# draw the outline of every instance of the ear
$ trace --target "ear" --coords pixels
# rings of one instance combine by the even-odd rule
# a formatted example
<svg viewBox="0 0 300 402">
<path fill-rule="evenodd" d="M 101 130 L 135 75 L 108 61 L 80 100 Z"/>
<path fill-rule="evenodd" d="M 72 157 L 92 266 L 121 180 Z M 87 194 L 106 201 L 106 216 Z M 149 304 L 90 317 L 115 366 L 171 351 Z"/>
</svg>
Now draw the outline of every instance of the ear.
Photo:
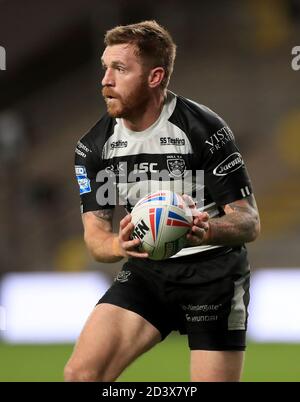
<svg viewBox="0 0 300 402">
<path fill-rule="evenodd" d="M 161 83 L 165 75 L 165 71 L 163 67 L 156 67 L 151 70 L 148 77 L 148 83 L 150 88 L 154 88 L 159 86 Z"/>
</svg>

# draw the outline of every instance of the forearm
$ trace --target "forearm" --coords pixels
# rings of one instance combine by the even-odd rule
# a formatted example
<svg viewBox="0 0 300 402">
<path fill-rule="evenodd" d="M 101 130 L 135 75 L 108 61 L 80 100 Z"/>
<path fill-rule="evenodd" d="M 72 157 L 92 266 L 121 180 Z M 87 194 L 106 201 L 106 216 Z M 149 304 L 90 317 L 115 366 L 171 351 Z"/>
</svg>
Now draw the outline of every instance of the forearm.
<svg viewBox="0 0 300 402">
<path fill-rule="evenodd" d="M 205 235 L 204 240 L 202 244 L 219 245 L 227 245 L 231 246 L 240 245 L 244 243 L 250 242 L 255 240 L 259 232 L 259 218 L 254 214 L 248 214 L 236 212 L 232 212 L 219 218 L 213 218 L 209 220 L 209 228 Z"/>
<path fill-rule="evenodd" d="M 84 239 L 88 249 L 96 261 L 107 263 L 112 263 L 120 261 L 123 257 L 147 258 L 148 254 L 137 249 L 140 243 L 140 239 L 132 239 L 131 237 L 134 226 L 131 222 L 131 215 L 126 215 L 120 222 L 118 234 L 112 232 L 112 209 L 107 209 L 105 210 L 90 211 L 82 214 L 84 229 Z"/>
<path fill-rule="evenodd" d="M 106 263 L 112 263 L 120 261 L 123 257 L 121 249 L 120 250 L 118 235 L 114 233 L 108 233 L 103 236 L 99 237 L 93 236 L 85 237 L 85 242 L 88 249 L 96 261 Z"/>
<path fill-rule="evenodd" d="M 82 215 L 84 230 L 84 239 L 88 249 L 96 261 L 107 263 L 117 262 L 123 258 L 124 254 L 121 249 L 119 239 L 117 234 L 112 232 L 112 219 L 113 213 L 111 209 L 101 210 L 87 212 Z"/>
</svg>

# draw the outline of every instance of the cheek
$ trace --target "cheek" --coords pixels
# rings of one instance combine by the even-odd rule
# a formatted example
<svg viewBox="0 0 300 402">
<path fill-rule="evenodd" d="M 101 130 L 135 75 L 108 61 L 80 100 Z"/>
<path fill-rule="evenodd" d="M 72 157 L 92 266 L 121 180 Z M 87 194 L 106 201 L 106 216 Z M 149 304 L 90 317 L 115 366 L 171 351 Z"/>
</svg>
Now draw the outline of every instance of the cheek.
<svg viewBox="0 0 300 402">
<path fill-rule="evenodd" d="M 137 81 L 139 82 L 135 82 L 134 86 L 132 86 L 131 91 L 131 93 L 140 99 L 147 97 L 148 89 L 147 83 L 144 81 Z"/>
<path fill-rule="evenodd" d="M 131 88 L 132 84 L 126 80 L 120 78 L 116 84 L 116 91 L 121 99 L 122 99 L 126 98 L 131 91 Z"/>
<path fill-rule="evenodd" d="M 132 99 L 136 97 L 136 93 L 137 93 L 135 89 L 132 85 L 130 86 L 125 84 L 121 86 L 120 86 L 117 91 L 118 93 L 118 101 L 122 103 L 121 104 L 125 105 L 129 103 L 131 103 Z"/>
<path fill-rule="evenodd" d="M 136 76 L 137 75 L 129 77 L 120 77 L 120 78 L 116 86 L 116 91 L 118 94 L 119 100 L 123 107 L 134 107 L 135 105 L 140 103 L 143 99 L 147 98 L 147 82 L 144 77 Z"/>
</svg>

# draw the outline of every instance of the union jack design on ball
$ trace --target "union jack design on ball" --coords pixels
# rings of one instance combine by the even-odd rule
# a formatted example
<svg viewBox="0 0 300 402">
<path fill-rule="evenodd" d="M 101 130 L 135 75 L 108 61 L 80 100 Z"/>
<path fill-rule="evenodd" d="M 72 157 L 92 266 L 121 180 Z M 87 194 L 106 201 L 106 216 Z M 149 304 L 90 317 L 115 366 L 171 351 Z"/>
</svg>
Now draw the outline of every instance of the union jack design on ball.
<svg viewBox="0 0 300 402">
<path fill-rule="evenodd" d="M 139 205 L 139 206 L 149 202 L 165 201 L 167 200 L 167 196 L 166 192 L 162 191 L 161 191 L 150 195 L 144 198 L 142 202 Z M 178 206 L 182 206 L 182 202 L 176 193 L 172 193 L 171 205 Z"/>
<path fill-rule="evenodd" d="M 150 208 L 149 211 L 149 215 L 151 230 L 154 241 L 156 240 L 157 235 L 159 228 L 162 213 L 162 209 L 161 207 L 158 207 L 154 208 Z"/>
<path fill-rule="evenodd" d="M 152 194 L 147 197 L 145 197 L 143 201 L 140 205 L 142 205 L 149 202 L 162 201 L 166 201 L 166 193 L 162 192 L 159 192 Z"/>
<path fill-rule="evenodd" d="M 189 227 L 191 226 L 189 222 L 186 219 L 172 211 L 169 211 L 168 214 L 168 218 L 166 224 L 166 225 L 171 226 Z"/>
<path fill-rule="evenodd" d="M 182 208 L 183 204 L 182 206 L 182 201 L 181 197 L 180 197 L 175 193 L 173 193 L 173 196 L 171 201 L 171 205 L 178 206 Z"/>
</svg>

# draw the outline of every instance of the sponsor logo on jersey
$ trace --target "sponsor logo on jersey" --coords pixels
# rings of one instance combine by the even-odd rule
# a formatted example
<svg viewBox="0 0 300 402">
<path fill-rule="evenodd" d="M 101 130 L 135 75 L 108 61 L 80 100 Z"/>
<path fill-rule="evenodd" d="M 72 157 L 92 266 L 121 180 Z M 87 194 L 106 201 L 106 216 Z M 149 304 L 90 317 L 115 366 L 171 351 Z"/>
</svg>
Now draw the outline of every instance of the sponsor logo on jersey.
<svg viewBox="0 0 300 402">
<path fill-rule="evenodd" d="M 161 137 L 160 138 L 160 145 L 169 145 L 184 146 L 185 144 L 185 139 L 183 138 Z"/>
<path fill-rule="evenodd" d="M 179 157 L 173 157 L 167 159 L 167 167 L 170 174 L 175 177 L 180 177 L 184 175 L 185 169 L 185 160 Z"/>
<path fill-rule="evenodd" d="M 122 271 L 120 272 L 119 272 L 117 276 L 114 280 L 115 281 L 117 281 L 123 283 L 128 281 L 128 277 L 131 275 L 131 271 Z"/>
<path fill-rule="evenodd" d="M 208 304 L 202 305 L 191 305 L 193 304 L 185 305 L 181 305 L 181 308 L 185 311 L 189 310 L 190 311 L 195 311 L 206 312 L 215 311 L 219 310 L 222 306 L 221 302 L 220 304 L 216 304 L 206 305 Z"/>
<path fill-rule="evenodd" d="M 91 152 L 91 150 L 80 141 L 78 141 L 77 146 L 77 147 L 81 149 L 87 153 Z"/>
<path fill-rule="evenodd" d="M 244 164 L 241 154 L 237 152 L 230 154 L 224 161 L 223 161 L 213 170 L 213 174 L 217 176 L 225 176 L 237 170 L 243 166 Z"/>
<path fill-rule="evenodd" d="M 80 149 L 76 148 L 75 151 L 75 153 L 84 158 L 86 158 L 86 154 L 82 151 Z"/>
<path fill-rule="evenodd" d="M 110 147 L 112 149 L 122 148 L 126 148 L 128 145 L 128 141 L 119 140 L 117 141 L 111 142 Z"/>
<path fill-rule="evenodd" d="M 75 153 L 84 158 L 86 158 L 87 154 L 92 151 L 80 141 L 78 141 L 77 146 L 75 150 Z"/>
<path fill-rule="evenodd" d="M 217 321 L 218 319 L 218 315 L 200 315 L 192 316 L 189 314 L 185 314 L 186 320 L 189 322 L 204 322 Z"/>
<path fill-rule="evenodd" d="M 155 172 L 159 172 L 159 170 L 157 168 L 157 163 L 142 162 L 140 163 L 135 163 L 133 169 L 133 173 L 141 173 L 139 172 L 145 173 L 149 172 L 153 173 Z"/>
<path fill-rule="evenodd" d="M 212 154 L 216 151 L 220 150 L 225 144 L 231 141 L 234 141 L 234 136 L 231 130 L 228 126 L 224 126 L 211 136 L 205 142 L 209 147 L 210 151 Z"/>
<path fill-rule="evenodd" d="M 120 162 L 116 164 L 117 165 L 112 164 L 108 166 L 105 168 L 105 172 L 112 174 L 119 177 L 125 175 L 123 174 L 127 174 L 124 171 L 124 163 L 126 166 L 126 162 Z"/>
<path fill-rule="evenodd" d="M 76 176 L 79 186 L 80 191 L 80 195 L 91 192 L 91 188 L 90 181 L 87 176 L 87 174 L 85 166 L 81 166 L 77 165 L 76 167 L 75 165 L 75 172 Z"/>
</svg>

